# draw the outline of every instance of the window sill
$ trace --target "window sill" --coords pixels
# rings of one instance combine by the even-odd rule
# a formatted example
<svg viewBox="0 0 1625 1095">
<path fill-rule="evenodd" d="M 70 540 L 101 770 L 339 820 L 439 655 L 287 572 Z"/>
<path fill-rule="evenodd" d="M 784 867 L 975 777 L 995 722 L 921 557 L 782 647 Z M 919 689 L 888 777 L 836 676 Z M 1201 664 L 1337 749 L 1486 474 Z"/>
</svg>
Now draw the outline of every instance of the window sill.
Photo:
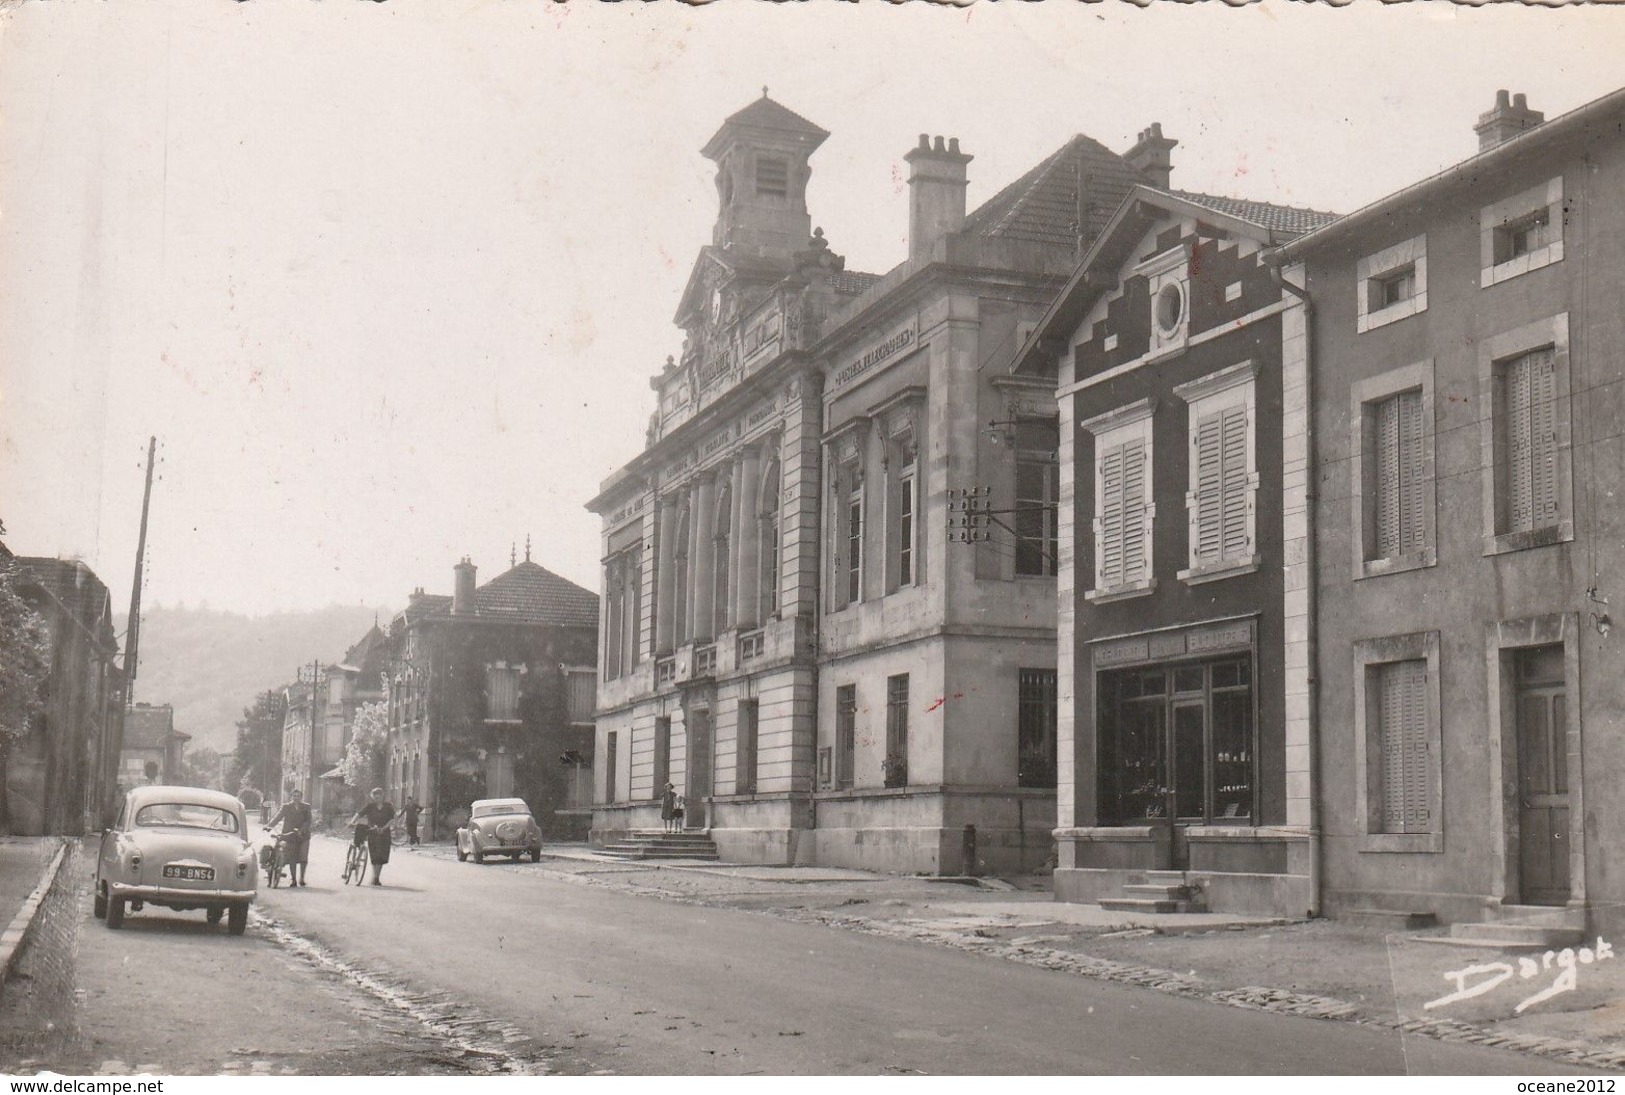
<svg viewBox="0 0 1625 1095">
<path fill-rule="evenodd" d="M 1357 333 L 1361 333 L 1399 321 L 1425 311 L 1427 306 L 1427 294 L 1424 290 L 1408 300 L 1359 316 L 1357 323 Z"/>
<path fill-rule="evenodd" d="M 523 720 L 519 718 L 484 718 L 483 722 L 488 725 L 521 725 Z"/>
<path fill-rule="evenodd" d="M 1196 585 L 1225 579 L 1236 576 L 1257 572 L 1261 565 L 1261 556 L 1254 554 L 1244 559 L 1227 561 L 1178 571 L 1177 577 L 1188 585 Z"/>
<path fill-rule="evenodd" d="M 1435 547 L 1429 547 L 1419 551 L 1391 557 L 1365 560 L 1356 560 L 1354 578 L 1358 580 L 1428 568 L 1437 565 L 1437 553 Z"/>
<path fill-rule="evenodd" d="M 1084 597 L 1087 602 L 1095 604 L 1107 603 L 1135 598 L 1152 594 L 1157 587 L 1156 579 L 1150 579 L 1145 582 L 1121 586 L 1099 588 L 1085 592 Z"/>
<path fill-rule="evenodd" d="M 1481 272 L 1481 289 L 1508 281 L 1519 276 L 1555 264 L 1564 258 L 1564 241 L 1558 240 L 1545 247 L 1494 266 L 1483 268 Z"/>
<path fill-rule="evenodd" d="M 1484 538 L 1483 555 L 1488 556 L 1549 546 L 1572 541 L 1574 537 L 1572 520 L 1562 520 L 1558 524 L 1532 530 L 1491 535 Z"/>
<path fill-rule="evenodd" d="M 1360 853 L 1442 853 L 1444 849 L 1444 840 L 1442 832 L 1420 834 L 1366 834 L 1360 838 Z"/>
</svg>

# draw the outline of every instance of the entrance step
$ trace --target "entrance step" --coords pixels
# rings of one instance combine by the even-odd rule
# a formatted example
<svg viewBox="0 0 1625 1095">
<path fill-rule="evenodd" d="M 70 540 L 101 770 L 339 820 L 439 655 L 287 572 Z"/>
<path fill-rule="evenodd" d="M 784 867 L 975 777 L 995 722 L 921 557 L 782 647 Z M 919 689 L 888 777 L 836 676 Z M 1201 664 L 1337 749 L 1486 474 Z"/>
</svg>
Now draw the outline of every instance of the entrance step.
<svg viewBox="0 0 1625 1095">
<path fill-rule="evenodd" d="M 1449 938 L 1454 942 L 1479 946 L 1499 945 L 1509 949 L 1552 949 L 1579 945 L 1586 937 L 1583 929 L 1565 926 L 1530 924 L 1501 921 L 1457 923 L 1452 925 Z"/>
<path fill-rule="evenodd" d="M 606 845 L 602 850 L 603 854 L 622 859 L 633 860 L 662 859 L 693 859 L 715 861 L 721 859 L 716 844 L 705 834 L 700 832 L 688 833 L 684 832 L 668 833 L 660 831 L 638 831 L 630 834 L 623 840 Z"/>
<path fill-rule="evenodd" d="M 1436 927 L 1438 922 L 1435 914 L 1431 912 L 1403 911 L 1369 908 L 1348 909 L 1339 918 L 1353 924 L 1393 931 L 1411 931 Z"/>
<path fill-rule="evenodd" d="M 1206 911 L 1205 901 L 1199 891 L 1180 882 L 1126 883 L 1122 888 L 1124 896 L 1103 898 L 1098 902 L 1102 908 L 1117 911 L 1149 913 L 1177 913 Z"/>
</svg>

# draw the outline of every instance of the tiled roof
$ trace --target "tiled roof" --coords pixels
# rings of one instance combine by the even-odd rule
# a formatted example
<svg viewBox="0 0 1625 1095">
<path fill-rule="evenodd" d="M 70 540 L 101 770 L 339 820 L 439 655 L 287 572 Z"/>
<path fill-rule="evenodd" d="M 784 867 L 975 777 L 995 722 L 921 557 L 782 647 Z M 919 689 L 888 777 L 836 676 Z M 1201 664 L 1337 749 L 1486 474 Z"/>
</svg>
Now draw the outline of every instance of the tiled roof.
<svg viewBox="0 0 1625 1095">
<path fill-rule="evenodd" d="M 386 637 L 376 622 L 365 635 L 346 651 L 342 661 L 346 665 L 359 671 L 364 672 L 382 667 L 387 643 Z"/>
<path fill-rule="evenodd" d="M 1075 246 L 1093 239 L 1131 188 L 1145 180 L 1120 157 L 1092 138 L 1080 134 L 969 214 L 962 231 L 980 235 Z"/>
<path fill-rule="evenodd" d="M 827 138 L 828 132 L 768 97 L 764 93 L 762 97 L 728 117 L 724 124 L 740 124 L 768 128 L 798 130 Z"/>
<path fill-rule="evenodd" d="M 526 559 L 478 588 L 475 595 L 476 611 L 480 617 L 559 626 L 598 626 L 598 596 Z M 438 598 L 444 605 L 436 614 L 450 614 L 451 598 Z"/>
<path fill-rule="evenodd" d="M 857 295 L 864 292 L 881 279 L 881 275 L 851 271 L 844 271 L 832 275 L 831 284 L 836 293 L 846 295 Z"/>
<path fill-rule="evenodd" d="M 125 712 L 123 743 L 123 748 L 164 748 L 173 727 L 173 711 L 169 705 L 155 706 L 136 705 Z"/>
<path fill-rule="evenodd" d="M 1338 214 L 1235 198 L 1180 191 L 1169 191 L 1173 196 L 1273 231 L 1301 234 L 1330 223 L 1338 218 Z"/>
<path fill-rule="evenodd" d="M 409 623 L 430 615 L 442 614 L 449 611 L 452 601 L 451 596 L 421 594 L 414 594 L 408 606 L 402 614 Z"/>
</svg>

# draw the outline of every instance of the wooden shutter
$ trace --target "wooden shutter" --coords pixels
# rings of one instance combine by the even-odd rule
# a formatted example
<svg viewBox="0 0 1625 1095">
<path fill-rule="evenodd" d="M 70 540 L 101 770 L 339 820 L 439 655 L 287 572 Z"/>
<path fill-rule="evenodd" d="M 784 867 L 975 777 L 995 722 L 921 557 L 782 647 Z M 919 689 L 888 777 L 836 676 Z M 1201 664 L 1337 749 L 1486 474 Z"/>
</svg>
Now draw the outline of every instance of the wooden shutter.
<svg viewBox="0 0 1625 1095">
<path fill-rule="evenodd" d="M 1426 696 L 1427 690 L 1426 660 L 1417 659 L 1382 665 L 1378 671 L 1382 759 L 1382 784 L 1381 789 L 1382 833 L 1428 833 L 1432 828 Z"/>
<path fill-rule="evenodd" d="M 1102 451 L 1098 458 L 1098 504 L 1100 516 L 1097 525 L 1097 587 L 1109 588 L 1123 583 L 1123 533 L 1124 445 L 1117 445 Z"/>
<path fill-rule="evenodd" d="M 1531 473 L 1534 461 L 1533 423 L 1531 419 L 1531 380 L 1530 357 L 1514 360 L 1507 368 L 1504 376 L 1505 394 L 1505 414 L 1507 506 L 1508 531 L 1526 531 L 1534 527 L 1534 503 Z"/>
<path fill-rule="evenodd" d="M 1195 471 L 1193 539 L 1193 563 L 1212 562 L 1222 557 L 1223 456 L 1222 415 L 1214 414 L 1199 420 L 1192 441 L 1192 460 Z"/>
<path fill-rule="evenodd" d="M 1377 404 L 1374 424 L 1375 518 L 1375 558 L 1390 558 L 1420 550 L 1425 544 L 1423 479 L 1425 444 L 1421 392 L 1405 392 Z"/>
<path fill-rule="evenodd" d="M 509 720 L 518 718 L 518 696 L 519 674 L 517 669 L 493 667 L 487 670 L 488 702 L 488 719 Z"/>
<path fill-rule="evenodd" d="M 1530 426 L 1530 498 L 1533 527 L 1545 527 L 1556 523 L 1559 518 L 1557 459 L 1557 393 L 1555 355 L 1548 347 L 1525 357 L 1529 374 Z"/>
<path fill-rule="evenodd" d="M 1147 485 L 1145 481 L 1146 453 L 1144 439 L 1136 438 L 1104 450 L 1099 457 L 1099 519 L 1097 523 L 1098 587 L 1108 588 L 1142 580 L 1147 569 L 1145 517 Z"/>
<path fill-rule="evenodd" d="M 1247 427 L 1246 408 L 1238 405 L 1222 411 L 1222 511 L 1223 526 L 1221 541 L 1222 557 L 1228 559 L 1244 557 L 1250 554 L 1250 539 L 1247 526 L 1250 472 L 1247 448 Z"/>
</svg>

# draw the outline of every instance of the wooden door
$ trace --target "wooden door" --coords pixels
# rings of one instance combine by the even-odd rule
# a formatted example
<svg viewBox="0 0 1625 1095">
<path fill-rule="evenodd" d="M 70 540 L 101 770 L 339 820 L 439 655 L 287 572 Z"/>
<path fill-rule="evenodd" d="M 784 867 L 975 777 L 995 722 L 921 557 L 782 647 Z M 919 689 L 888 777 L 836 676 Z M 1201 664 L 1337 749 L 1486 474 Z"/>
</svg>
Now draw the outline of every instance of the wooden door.
<svg viewBox="0 0 1625 1095">
<path fill-rule="evenodd" d="M 1517 711 L 1519 814 L 1519 855 L 1522 901 L 1528 904 L 1565 905 L 1571 895 L 1566 697 L 1561 676 L 1561 649 L 1549 648 L 1518 655 Z"/>
<path fill-rule="evenodd" d="M 705 829 L 708 825 L 706 798 L 712 794 L 712 728 L 710 712 L 704 708 L 689 711 L 686 726 L 686 763 L 684 827 L 688 829 Z"/>
</svg>

